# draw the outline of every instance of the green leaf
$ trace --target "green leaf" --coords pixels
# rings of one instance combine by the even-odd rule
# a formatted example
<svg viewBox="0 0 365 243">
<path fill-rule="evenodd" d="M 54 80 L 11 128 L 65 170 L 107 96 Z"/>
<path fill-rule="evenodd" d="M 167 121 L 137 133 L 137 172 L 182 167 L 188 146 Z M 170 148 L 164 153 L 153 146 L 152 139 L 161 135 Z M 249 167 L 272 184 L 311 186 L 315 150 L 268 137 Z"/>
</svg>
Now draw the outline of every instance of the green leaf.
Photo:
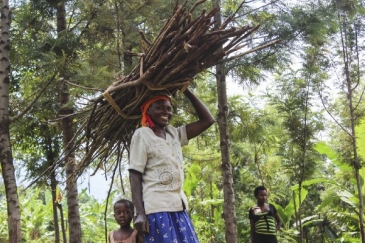
<svg viewBox="0 0 365 243">
<path fill-rule="evenodd" d="M 337 195 L 335 196 L 326 197 L 322 202 L 317 209 L 319 211 L 320 211 L 325 207 L 330 204 L 334 201 L 340 198 Z"/>
<path fill-rule="evenodd" d="M 342 163 L 339 159 L 338 160 L 339 156 L 333 149 L 323 142 L 320 142 L 315 145 L 315 150 L 321 154 L 322 154 L 326 155 L 328 159 L 340 169 L 342 170 L 340 171 L 350 171 L 353 169 L 348 164 Z"/>
<path fill-rule="evenodd" d="M 348 191 L 338 191 L 337 194 L 343 202 L 344 202 L 355 208 L 359 205 L 359 199 L 354 195 Z"/>
<path fill-rule="evenodd" d="M 284 225 L 287 227 L 290 219 L 291 217 L 291 215 L 287 215 L 285 210 L 281 207 L 281 205 L 271 202 L 269 202 L 273 205 L 274 205 Z"/>
<path fill-rule="evenodd" d="M 199 181 L 198 176 L 201 172 L 201 168 L 199 165 L 195 164 L 191 164 L 187 170 L 186 175 L 185 174 L 186 179 L 183 186 L 184 192 L 185 192 L 187 197 L 190 197 L 198 185 Z"/>
<path fill-rule="evenodd" d="M 332 180 L 325 178 L 317 178 L 315 179 L 307 180 L 302 183 L 302 186 L 307 186 L 318 183 L 328 183 L 332 184 L 337 185 L 338 183 Z M 299 186 L 297 183 L 296 185 L 292 186 L 291 189 L 292 190 L 294 191 L 298 190 Z"/>
<path fill-rule="evenodd" d="M 315 145 L 316 152 L 317 151 L 321 154 L 323 154 L 327 156 L 333 163 L 337 160 L 338 156 L 338 154 L 326 144 L 324 142 L 320 142 Z"/>
</svg>

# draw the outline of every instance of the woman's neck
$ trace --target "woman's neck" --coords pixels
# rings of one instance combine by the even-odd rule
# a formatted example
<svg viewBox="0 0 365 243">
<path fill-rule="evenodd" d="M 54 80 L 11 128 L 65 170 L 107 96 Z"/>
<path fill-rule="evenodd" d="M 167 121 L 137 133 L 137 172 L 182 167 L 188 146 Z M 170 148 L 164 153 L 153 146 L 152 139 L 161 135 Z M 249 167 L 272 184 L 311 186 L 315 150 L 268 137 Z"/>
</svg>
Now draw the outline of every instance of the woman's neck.
<svg viewBox="0 0 365 243">
<path fill-rule="evenodd" d="M 164 139 L 166 139 L 166 132 L 165 127 L 161 128 L 162 127 L 155 127 L 154 126 L 153 131 L 155 134 L 155 135 Z"/>
</svg>

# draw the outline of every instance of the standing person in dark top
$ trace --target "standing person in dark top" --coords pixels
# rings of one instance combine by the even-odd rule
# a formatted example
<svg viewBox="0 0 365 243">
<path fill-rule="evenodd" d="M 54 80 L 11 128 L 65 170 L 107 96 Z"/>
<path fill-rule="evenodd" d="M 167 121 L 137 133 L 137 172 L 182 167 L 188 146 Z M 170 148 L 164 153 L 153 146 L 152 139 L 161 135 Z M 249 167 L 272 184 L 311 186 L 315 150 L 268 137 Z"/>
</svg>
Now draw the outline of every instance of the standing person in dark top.
<svg viewBox="0 0 365 243">
<path fill-rule="evenodd" d="M 257 204 L 252 207 L 249 211 L 249 215 L 251 230 L 251 243 L 278 243 L 276 233 L 280 228 L 282 224 L 280 217 L 278 214 L 274 205 L 267 203 L 267 189 L 263 186 L 257 186 L 254 191 L 254 195 L 257 200 Z"/>
</svg>

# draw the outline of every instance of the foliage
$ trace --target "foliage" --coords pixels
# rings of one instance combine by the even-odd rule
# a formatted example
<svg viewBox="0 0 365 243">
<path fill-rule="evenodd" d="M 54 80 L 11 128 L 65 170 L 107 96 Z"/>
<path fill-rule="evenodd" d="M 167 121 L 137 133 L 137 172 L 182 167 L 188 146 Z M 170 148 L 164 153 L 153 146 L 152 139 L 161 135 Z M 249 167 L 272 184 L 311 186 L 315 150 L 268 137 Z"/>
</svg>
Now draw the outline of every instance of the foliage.
<svg viewBox="0 0 365 243">
<path fill-rule="evenodd" d="M 318 151 L 326 156 L 338 169 L 335 175 L 335 179 L 333 180 L 326 178 L 321 181 L 326 187 L 326 192 L 323 196 L 323 201 L 318 207 L 318 211 L 325 215 L 327 221 L 337 233 L 338 237 L 342 237 L 344 242 L 354 242 L 358 240 L 358 236 L 359 218 L 357 217 L 359 205 L 358 193 L 355 192 L 357 187 L 355 178 L 350 178 L 344 182 L 342 178 L 346 178 L 349 174 L 353 174 L 353 169 L 347 164 L 340 160 L 340 154 L 337 153 L 327 145 L 323 143 L 319 143 L 316 147 Z M 361 187 L 364 194 L 365 191 L 365 186 L 364 182 L 365 174 L 365 168 L 360 169 L 361 181 Z"/>
<path fill-rule="evenodd" d="M 54 242 L 54 233 L 52 213 L 52 199 L 50 191 L 40 187 L 38 188 L 30 188 L 25 191 L 21 191 L 20 196 L 20 204 L 22 211 L 22 222 L 23 242 L 36 243 L 40 242 L 49 243 Z M 105 242 L 104 221 L 105 202 L 99 202 L 99 201 L 87 194 L 86 189 L 79 194 L 81 223 L 83 231 L 83 241 L 89 243 L 96 243 Z M 0 203 L 1 212 L 0 215 L 0 220 L 2 222 L 0 229 L 0 242 L 4 242 L 8 239 L 6 223 L 7 218 L 6 213 L 6 200 L 1 192 Z M 110 204 L 106 219 L 108 230 L 113 230 L 118 228 L 112 212 L 112 206 Z M 65 219 L 67 217 L 67 206 L 63 211 Z M 3 185 L 1 189 L 3 192 Z M 66 204 L 64 201 L 62 204 Z"/>
<path fill-rule="evenodd" d="M 361 167 L 365 156 L 365 132 L 363 92 L 363 53 L 364 9 L 359 1 L 320 1 L 285 2 L 277 1 L 255 1 L 246 4 L 235 21 L 237 25 L 256 23 L 262 24 L 258 34 L 249 44 L 265 43 L 278 38 L 282 40 L 281 44 L 246 56 L 227 65 L 228 78 L 242 86 L 243 95 L 229 97 L 230 150 L 233 167 L 239 242 L 249 242 L 250 223 L 248 219 L 248 209 L 255 203 L 252 191 L 257 185 L 264 184 L 269 190 L 269 202 L 276 206 L 285 226 L 278 236 L 281 242 L 296 242 L 299 234 L 298 223 L 302 224 L 304 232 L 310 242 L 359 242 L 359 194 L 354 176 L 352 151 L 346 131 L 350 128 L 347 95 L 344 83 L 344 65 L 340 30 L 346 30 L 348 34 L 349 56 L 353 62 L 350 66 L 352 84 L 358 81 L 354 95 L 358 109 L 355 113 L 357 146 Z M 35 178 L 61 154 L 61 134 L 58 122 L 58 70 L 64 63 L 68 64 L 72 100 L 69 105 L 80 111 L 84 104 L 98 92 L 84 87 L 102 90 L 128 71 L 138 59 L 123 54 L 127 51 L 143 52 L 138 31 L 143 30 L 148 39 L 153 39 L 170 12 L 175 1 L 89 1 L 77 0 L 67 1 L 69 29 L 56 38 L 56 26 L 54 20 L 55 6 L 50 6 L 51 1 L 14 1 L 11 42 L 11 57 L 12 63 L 10 83 L 11 99 L 10 115 L 16 118 L 46 86 L 45 91 L 28 112 L 11 125 L 11 137 L 18 169 L 29 178 Z M 185 170 L 186 174 L 184 189 L 189 198 L 189 213 L 202 243 L 224 242 L 223 202 L 219 144 L 217 127 L 213 127 L 184 147 Z M 53 242 L 53 222 L 48 178 L 44 177 L 39 184 L 19 193 L 22 213 L 22 229 L 25 242 Z M 104 215 L 105 202 L 99 202 L 89 196 L 85 190 L 80 193 L 80 209 L 83 238 L 84 242 L 105 242 Z M 215 114 L 217 105 L 214 77 L 207 72 L 200 75 L 191 87 Z M 182 95 L 174 101 L 174 112 L 173 125 L 184 124 L 196 118 L 194 111 Z M 7 242 L 7 221 L 5 196 L 2 188 L 0 194 L 0 242 Z M 230 0 L 223 3 L 224 16 L 234 12 L 239 2 Z M 323 106 L 345 129 L 340 130 L 329 121 L 322 111 Z M 107 217 L 108 229 L 117 228 L 108 205 Z M 255 90 L 255 84 L 267 84 L 263 94 Z M 308 101 L 308 123 L 304 123 L 306 96 Z M 359 168 L 363 193 L 365 169 Z M 122 161 L 121 174 L 126 179 L 126 162 Z M 107 176 L 111 174 L 114 164 L 105 165 Z M 82 119 L 78 113 L 73 121 L 77 124 Z M 303 147 L 309 151 L 303 161 Z M 276 102 L 268 103 L 266 98 L 272 98 Z M 58 174 L 58 180 L 64 180 L 63 174 Z M 65 52 L 57 56 L 61 46 Z M 302 210 L 300 215 L 295 216 L 300 206 Z M 84 151 L 77 151 L 77 156 L 82 156 Z M 301 189 L 301 198 L 299 203 L 299 182 Z M 63 214 L 67 218 L 67 206 Z"/>
</svg>

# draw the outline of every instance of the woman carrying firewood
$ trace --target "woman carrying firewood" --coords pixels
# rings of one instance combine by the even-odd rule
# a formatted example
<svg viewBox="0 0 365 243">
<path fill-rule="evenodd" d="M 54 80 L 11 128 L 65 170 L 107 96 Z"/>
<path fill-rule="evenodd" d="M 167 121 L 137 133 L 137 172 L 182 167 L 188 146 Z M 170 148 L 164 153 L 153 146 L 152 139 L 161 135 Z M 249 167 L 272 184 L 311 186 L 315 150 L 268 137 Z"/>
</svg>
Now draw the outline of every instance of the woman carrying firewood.
<svg viewBox="0 0 365 243">
<path fill-rule="evenodd" d="M 172 114 L 172 108 L 170 96 L 164 94 L 155 96 L 145 102 L 142 106 L 142 127 L 136 130 L 131 140 L 130 153 L 130 164 L 129 169 L 131 182 L 132 198 L 133 203 L 136 209 L 136 213 L 134 223 L 135 229 L 145 234 L 145 242 L 164 243 L 181 242 L 194 243 L 199 242 L 190 219 L 186 211 L 187 205 L 187 199 L 182 188 L 184 180 L 183 163 L 182 151 L 181 146 L 187 144 L 188 140 L 197 136 L 211 126 L 215 121 L 212 115 L 203 102 L 188 89 L 183 93 L 190 101 L 197 113 L 199 118 L 198 121 L 176 128 L 168 124 Z"/>
</svg>

